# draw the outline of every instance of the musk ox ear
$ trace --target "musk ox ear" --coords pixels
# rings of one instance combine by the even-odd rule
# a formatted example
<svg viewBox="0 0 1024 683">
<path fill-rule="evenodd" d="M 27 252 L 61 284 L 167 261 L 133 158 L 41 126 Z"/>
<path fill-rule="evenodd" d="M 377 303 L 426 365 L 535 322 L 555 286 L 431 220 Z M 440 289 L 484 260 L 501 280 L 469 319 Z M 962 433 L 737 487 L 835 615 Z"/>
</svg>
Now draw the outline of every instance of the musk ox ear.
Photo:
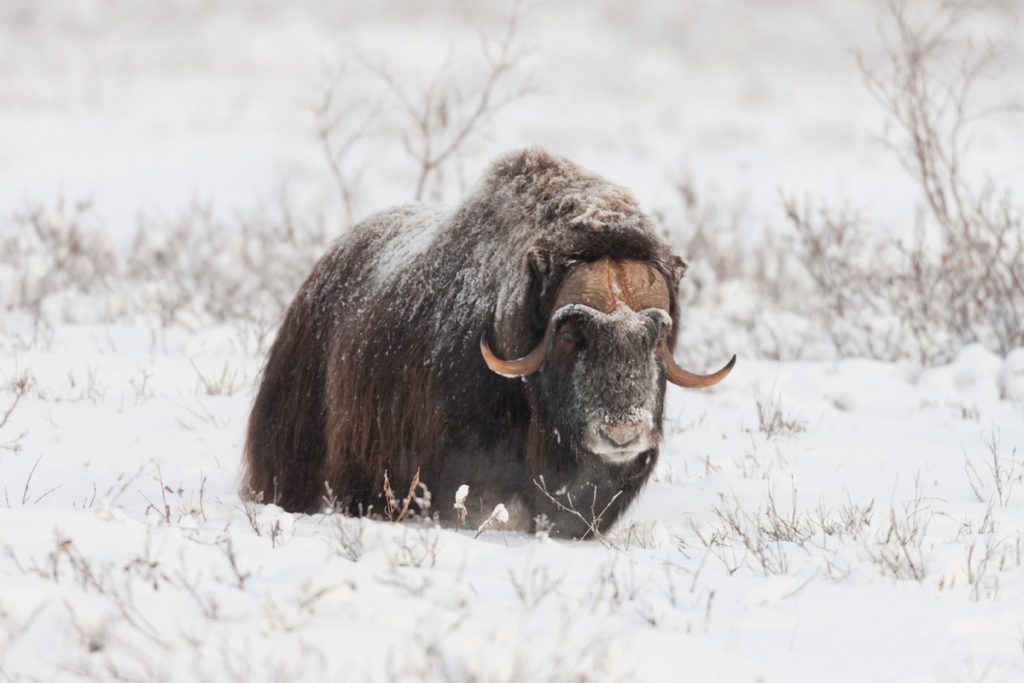
<svg viewBox="0 0 1024 683">
<path fill-rule="evenodd" d="M 688 265 L 684 259 L 675 255 L 671 255 L 667 260 L 667 265 L 673 280 L 672 284 L 678 285 L 688 269 Z"/>
</svg>

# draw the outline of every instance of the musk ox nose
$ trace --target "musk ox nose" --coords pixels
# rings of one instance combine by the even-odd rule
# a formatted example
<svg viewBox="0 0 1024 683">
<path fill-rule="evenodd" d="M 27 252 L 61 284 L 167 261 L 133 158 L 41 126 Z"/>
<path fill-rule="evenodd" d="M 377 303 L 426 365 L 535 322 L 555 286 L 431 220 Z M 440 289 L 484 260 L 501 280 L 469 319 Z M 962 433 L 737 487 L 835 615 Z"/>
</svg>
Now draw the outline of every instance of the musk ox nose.
<svg viewBox="0 0 1024 683">
<path fill-rule="evenodd" d="M 609 445 L 614 448 L 625 448 L 637 440 L 641 434 L 643 428 L 638 424 L 627 424 L 623 425 L 603 425 L 599 428 L 599 432 L 603 440 Z"/>
</svg>

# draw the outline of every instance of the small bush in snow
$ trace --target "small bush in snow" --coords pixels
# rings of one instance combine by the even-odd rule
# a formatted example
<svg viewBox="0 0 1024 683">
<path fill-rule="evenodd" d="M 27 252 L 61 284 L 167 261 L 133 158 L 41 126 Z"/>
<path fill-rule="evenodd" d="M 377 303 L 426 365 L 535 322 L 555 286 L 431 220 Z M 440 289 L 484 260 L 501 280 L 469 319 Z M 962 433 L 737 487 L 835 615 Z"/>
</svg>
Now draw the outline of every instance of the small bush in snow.
<svg viewBox="0 0 1024 683">
<path fill-rule="evenodd" d="M 756 399 L 756 405 L 759 431 L 770 438 L 792 435 L 806 431 L 806 423 L 800 419 L 784 414 L 778 394 L 773 392 L 767 395 L 759 395 Z"/>
<path fill-rule="evenodd" d="M 955 35 L 965 16 L 960 4 L 943 5 L 939 17 L 922 25 L 912 25 L 902 4 L 891 4 L 886 63 L 880 68 L 861 63 L 866 84 L 902 136 L 890 145 L 921 191 L 924 205 L 911 238 L 867 239 L 862 220 L 851 212 L 811 206 L 788 198 L 785 211 L 797 234 L 796 249 L 821 294 L 819 315 L 841 354 L 893 359 L 909 355 L 926 364 L 948 362 L 964 344 L 979 342 L 1003 355 L 1024 344 L 1024 227 L 1020 206 L 991 183 L 968 183 L 965 162 L 968 136 L 979 119 L 994 112 L 977 107 L 973 96 L 978 80 L 996 56 L 992 47 L 978 52 Z"/>
</svg>

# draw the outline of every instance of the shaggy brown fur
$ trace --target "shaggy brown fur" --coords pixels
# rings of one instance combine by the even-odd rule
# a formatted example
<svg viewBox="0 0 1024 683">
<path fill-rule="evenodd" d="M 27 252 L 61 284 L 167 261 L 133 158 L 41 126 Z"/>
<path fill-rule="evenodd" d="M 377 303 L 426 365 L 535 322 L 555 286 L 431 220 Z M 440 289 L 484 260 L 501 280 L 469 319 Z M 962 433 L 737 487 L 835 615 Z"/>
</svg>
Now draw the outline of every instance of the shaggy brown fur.
<svg viewBox="0 0 1024 683">
<path fill-rule="evenodd" d="M 500 377 L 488 370 L 477 347 L 484 332 L 496 352 L 507 359 L 525 354 L 542 338 L 560 282 L 575 264 L 605 258 L 643 260 L 661 271 L 670 285 L 670 317 L 677 319 L 675 285 L 686 267 L 659 238 L 629 192 L 544 151 L 533 149 L 507 155 L 493 164 L 472 194 L 452 212 L 424 205 L 405 206 L 374 215 L 336 243 L 318 263 L 292 303 L 271 350 L 248 425 L 244 493 L 295 511 L 315 511 L 328 486 L 350 511 L 382 510 L 381 491 L 385 470 L 397 490 L 405 488 L 418 468 L 444 514 L 458 485 L 468 484 L 477 509 L 488 510 L 496 503 L 518 500 L 530 515 L 542 512 L 557 518 L 557 511 L 537 490 L 533 480 L 542 474 L 553 490 L 563 483 L 580 483 L 581 456 L 542 423 L 543 400 L 533 383 Z M 639 490 L 656 462 L 657 449 L 649 456 L 619 468 L 586 471 L 586 484 L 602 486 L 602 495 L 623 491 L 601 526 L 613 522 Z M 586 534 L 564 518 L 560 523 L 565 533 Z"/>
</svg>

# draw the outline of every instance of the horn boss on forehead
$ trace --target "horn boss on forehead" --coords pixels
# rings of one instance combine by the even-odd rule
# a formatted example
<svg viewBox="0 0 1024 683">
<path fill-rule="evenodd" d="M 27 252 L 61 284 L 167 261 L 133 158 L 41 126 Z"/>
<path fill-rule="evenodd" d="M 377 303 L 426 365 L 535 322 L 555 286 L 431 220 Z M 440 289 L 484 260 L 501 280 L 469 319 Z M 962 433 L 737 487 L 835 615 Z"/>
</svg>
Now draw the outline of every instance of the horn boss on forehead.
<svg viewBox="0 0 1024 683">
<path fill-rule="evenodd" d="M 524 357 L 509 361 L 502 360 L 493 353 L 482 335 L 480 343 L 481 352 L 487 365 L 493 372 L 508 377 L 526 376 L 541 370 L 553 333 L 553 313 L 564 306 L 572 304 L 584 305 L 606 314 L 611 313 L 620 306 L 626 306 L 632 310 L 659 309 L 669 312 L 670 298 L 667 282 L 661 272 L 648 263 L 634 260 L 616 261 L 606 257 L 597 261 L 580 264 L 566 276 L 554 303 L 544 336 L 535 348 Z M 691 372 L 680 367 L 675 361 L 663 339 L 656 352 L 664 364 L 667 380 L 679 386 L 687 388 L 704 388 L 718 383 L 728 375 L 735 362 L 735 356 L 721 369 L 714 373 L 704 375 Z"/>
<path fill-rule="evenodd" d="M 576 303 L 585 305 L 605 313 L 611 313 L 622 304 L 636 311 L 651 308 L 658 308 L 668 311 L 670 303 L 669 292 L 664 276 L 655 268 L 648 263 L 632 260 L 615 261 L 606 257 L 599 260 L 578 265 L 566 276 L 552 309 L 552 313 L 565 305 Z"/>
</svg>

